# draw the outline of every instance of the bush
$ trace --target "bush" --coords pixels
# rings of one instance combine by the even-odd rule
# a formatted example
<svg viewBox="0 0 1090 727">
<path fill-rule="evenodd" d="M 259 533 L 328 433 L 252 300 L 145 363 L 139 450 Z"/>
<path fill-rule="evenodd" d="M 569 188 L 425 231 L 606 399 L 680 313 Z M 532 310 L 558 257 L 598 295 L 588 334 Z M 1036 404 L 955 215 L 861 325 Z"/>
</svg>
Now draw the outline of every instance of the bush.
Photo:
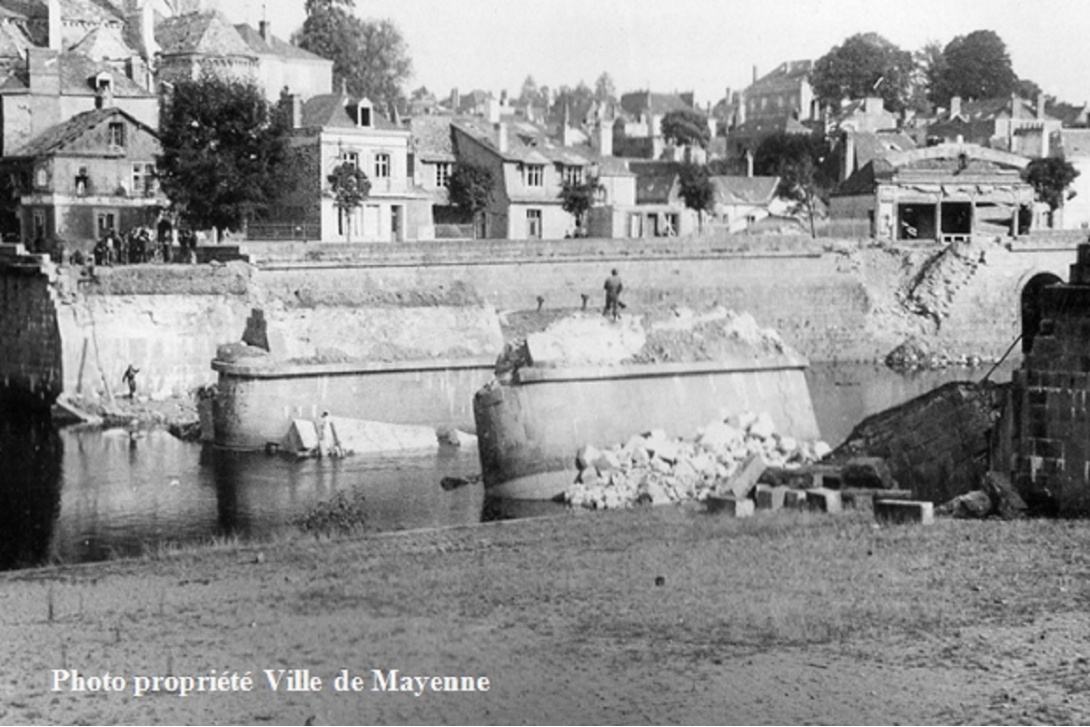
<svg viewBox="0 0 1090 727">
<path fill-rule="evenodd" d="M 322 535 L 349 534 L 363 529 L 366 523 L 366 515 L 363 495 L 355 491 L 348 493 L 341 491 L 328 500 L 321 501 L 293 521 L 302 531 L 314 534 L 316 538 Z"/>
</svg>

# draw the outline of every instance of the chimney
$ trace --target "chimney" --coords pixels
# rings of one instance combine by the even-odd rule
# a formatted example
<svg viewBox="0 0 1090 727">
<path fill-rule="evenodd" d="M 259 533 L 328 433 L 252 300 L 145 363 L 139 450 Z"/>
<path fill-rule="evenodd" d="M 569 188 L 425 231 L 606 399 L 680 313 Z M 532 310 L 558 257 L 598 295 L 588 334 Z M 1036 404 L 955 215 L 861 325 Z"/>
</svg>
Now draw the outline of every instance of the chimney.
<svg viewBox="0 0 1090 727">
<path fill-rule="evenodd" d="M 752 83 L 756 83 L 758 79 L 758 67 L 755 63 L 752 68 Z"/>
<path fill-rule="evenodd" d="M 454 87 L 451 91 L 450 98 L 450 103 L 454 112 L 458 113 L 461 104 L 460 101 L 460 96 L 458 88 Z"/>
<path fill-rule="evenodd" d="M 751 179 L 754 175 L 754 154 L 752 149 L 747 149 L 745 153 L 746 169 L 746 176 Z"/>
<path fill-rule="evenodd" d="M 270 23 L 266 20 L 260 20 L 259 23 L 259 35 L 264 41 L 269 42 L 270 38 Z"/>
<path fill-rule="evenodd" d="M 738 126 L 745 124 L 746 120 L 746 96 L 744 91 L 740 91 L 738 95 L 737 118 L 736 122 Z"/>
<path fill-rule="evenodd" d="M 845 132 L 844 143 L 843 164 L 841 178 L 841 182 L 847 179 L 855 172 L 855 155 L 854 136 L 851 131 Z"/>
<path fill-rule="evenodd" d="M 506 154 L 508 151 L 508 134 L 507 125 L 501 121 L 494 124 L 497 135 L 497 148 L 500 153 Z"/>
<path fill-rule="evenodd" d="M 864 110 L 865 114 L 870 115 L 880 114 L 884 109 L 883 100 L 879 97 L 870 96 L 865 98 L 864 103 Z"/>
<path fill-rule="evenodd" d="M 599 155 L 603 157 L 608 157 L 613 155 L 613 129 L 611 124 L 599 121 L 595 128 L 595 136 L 597 148 L 596 150 Z"/>
<path fill-rule="evenodd" d="M 300 129 L 303 125 L 302 109 L 303 107 L 302 97 L 298 94 L 289 94 L 289 100 L 290 104 L 292 129 Z"/>
<path fill-rule="evenodd" d="M 46 48 L 30 47 L 27 52 L 27 64 L 30 92 L 34 95 L 60 96 L 60 79 L 58 53 L 51 49 Z"/>
<path fill-rule="evenodd" d="M 48 43 L 48 48 L 58 52 L 63 50 L 63 31 L 61 7 L 60 0 L 47 0 Z"/>
<path fill-rule="evenodd" d="M 1036 119 L 1044 121 L 1045 116 L 1045 97 L 1043 93 L 1040 93 L 1036 100 Z"/>
<path fill-rule="evenodd" d="M 960 115 L 961 113 L 961 106 L 962 100 L 960 96 L 953 96 L 950 100 L 950 115 L 951 119 Z"/>
</svg>

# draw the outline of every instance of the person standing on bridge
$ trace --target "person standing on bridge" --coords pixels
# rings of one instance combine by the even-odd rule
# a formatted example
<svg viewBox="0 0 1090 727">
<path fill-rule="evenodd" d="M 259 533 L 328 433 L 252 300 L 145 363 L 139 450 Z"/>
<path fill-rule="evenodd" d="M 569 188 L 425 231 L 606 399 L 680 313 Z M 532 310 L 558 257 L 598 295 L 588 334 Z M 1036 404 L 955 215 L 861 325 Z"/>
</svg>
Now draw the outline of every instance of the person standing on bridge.
<svg viewBox="0 0 1090 727">
<path fill-rule="evenodd" d="M 606 297 L 603 315 L 608 316 L 613 320 L 616 321 L 620 318 L 619 309 L 624 307 L 619 297 L 623 289 L 623 285 L 617 269 L 613 268 L 611 274 L 606 280 L 604 286 Z"/>
</svg>

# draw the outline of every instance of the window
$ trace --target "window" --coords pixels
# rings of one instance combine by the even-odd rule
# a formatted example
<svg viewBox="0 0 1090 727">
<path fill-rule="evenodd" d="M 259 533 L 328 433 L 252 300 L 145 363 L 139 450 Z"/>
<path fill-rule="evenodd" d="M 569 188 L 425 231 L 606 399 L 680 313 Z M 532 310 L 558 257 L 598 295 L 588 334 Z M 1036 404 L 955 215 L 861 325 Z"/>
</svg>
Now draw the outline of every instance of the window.
<svg viewBox="0 0 1090 727">
<path fill-rule="evenodd" d="M 436 172 L 435 181 L 437 187 L 448 187 L 452 168 L 451 162 L 440 162 L 436 164 L 435 174 Z"/>
<path fill-rule="evenodd" d="M 542 239 L 542 213 L 540 209 L 529 209 L 527 212 L 527 226 L 528 238 L 535 239 Z"/>
<path fill-rule="evenodd" d="M 354 151 L 341 152 L 341 162 L 344 163 L 346 162 L 358 169 L 359 167 L 359 153 Z"/>
<path fill-rule="evenodd" d="M 89 180 L 88 169 L 87 167 L 79 167 L 78 172 L 75 178 L 75 189 L 76 195 L 81 197 L 87 195 L 87 188 Z"/>
<path fill-rule="evenodd" d="M 155 169 L 155 165 L 151 163 L 134 163 L 132 177 L 132 194 L 135 196 L 146 196 L 152 193 L 154 187 Z"/>
<path fill-rule="evenodd" d="M 391 162 L 389 153 L 377 153 L 374 158 L 375 166 L 375 174 L 376 178 L 388 178 L 390 175 L 390 170 Z"/>
<path fill-rule="evenodd" d="M 43 166 L 37 168 L 35 171 L 35 187 L 40 188 L 47 188 L 49 180 L 48 170 Z"/>
<path fill-rule="evenodd" d="M 108 142 L 110 146 L 123 147 L 126 145 L 126 133 L 125 124 L 118 122 L 111 122 L 108 127 Z"/>
<path fill-rule="evenodd" d="M 365 100 L 361 100 L 357 105 L 357 125 L 360 127 L 372 127 L 372 108 L 369 102 Z"/>
<path fill-rule="evenodd" d="M 565 166 L 563 169 L 563 183 L 570 185 L 579 185 L 583 183 L 584 171 L 582 166 Z"/>
<path fill-rule="evenodd" d="M 523 178 L 525 186 L 534 187 L 543 187 L 544 168 L 543 165 L 525 165 L 523 168 Z"/>
</svg>

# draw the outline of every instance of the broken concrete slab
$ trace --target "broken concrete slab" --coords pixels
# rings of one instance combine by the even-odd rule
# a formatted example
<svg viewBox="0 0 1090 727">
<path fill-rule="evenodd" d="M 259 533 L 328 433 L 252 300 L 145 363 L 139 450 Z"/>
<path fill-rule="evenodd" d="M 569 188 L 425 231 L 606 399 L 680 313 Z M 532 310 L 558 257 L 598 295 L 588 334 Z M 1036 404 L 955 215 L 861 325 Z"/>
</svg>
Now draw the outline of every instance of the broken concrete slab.
<svg viewBox="0 0 1090 727">
<path fill-rule="evenodd" d="M 876 499 L 889 499 L 910 500 L 914 497 L 910 490 L 898 489 L 848 488 L 840 489 L 842 502 L 845 507 L 864 508 L 870 508 Z"/>
<path fill-rule="evenodd" d="M 808 491 L 800 489 L 788 489 L 784 498 L 784 507 L 790 509 L 804 509 L 807 507 Z"/>
<path fill-rule="evenodd" d="M 755 489 L 755 505 L 757 509 L 775 511 L 783 508 L 786 494 L 790 488 L 783 486 L 775 486 L 764 484 L 758 484 Z"/>
<path fill-rule="evenodd" d="M 881 457 L 853 457 L 840 466 L 840 476 L 844 487 L 880 489 L 895 489 L 897 485 L 887 461 Z"/>
<path fill-rule="evenodd" d="M 756 485 L 761 475 L 766 470 L 766 465 L 760 454 L 754 453 L 747 457 L 739 468 L 727 481 L 726 488 L 738 499 L 748 498 L 750 493 Z"/>
<path fill-rule="evenodd" d="M 726 514 L 736 518 L 747 517 L 754 515 L 755 506 L 753 500 L 728 495 L 726 496 L 713 496 L 707 496 L 705 501 L 708 513 L 715 513 Z"/>
<path fill-rule="evenodd" d="M 874 504 L 874 510 L 875 518 L 880 521 L 896 523 L 905 523 L 912 522 L 927 525 L 934 523 L 934 507 L 932 502 L 896 499 L 875 499 Z"/>
<path fill-rule="evenodd" d="M 826 488 L 815 488 L 807 491 L 807 502 L 810 509 L 833 514 L 842 512 L 843 508 L 842 503 L 841 496 L 839 491 Z"/>
</svg>

